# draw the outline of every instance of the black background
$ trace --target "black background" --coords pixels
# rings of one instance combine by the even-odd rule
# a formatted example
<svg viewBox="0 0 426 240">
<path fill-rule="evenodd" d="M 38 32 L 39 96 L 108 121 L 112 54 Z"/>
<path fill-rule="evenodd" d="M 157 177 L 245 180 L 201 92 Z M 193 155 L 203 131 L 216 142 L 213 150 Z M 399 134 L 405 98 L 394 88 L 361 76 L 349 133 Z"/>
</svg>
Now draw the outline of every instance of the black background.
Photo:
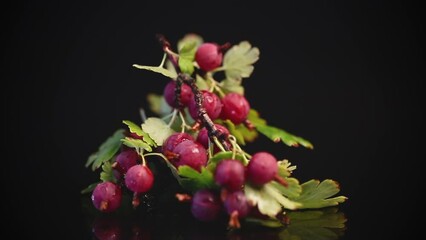
<svg viewBox="0 0 426 240">
<path fill-rule="evenodd" d="M 80 190 L 99 176 L 83 167 L 88 155 L 126 119 L 139 121 L 138 108 L 148 106 L 145 97 L 148 92 L 160 93 L 167 80 L 160 75 L 131 68 L 132 63 L 157 65 L 163 55 L 155 37 L 155 33 L 164 33 L 173 44 L 187 32 L 199 33 L 207 41 L 236 44 L 247 39 L 262 52 L 251 77 L 243 81 L 250 102 L 270 123 L 311 140 L 316 147 L 313 151 L 300 148 L 293 149 L 262 138 L 246 147 L 249 151 L 268 150 L 280 158 L 289 158 L 297 167 L 296 176 L 302 180 L 333 178 L 341 184 L 342 193 L 350 198 L 342 207 L 348 219 L 347 230 L 343 239 L 404 238 L 420 229 L 415 216 L 422 216 L 423 204 L 419 194 L 424 190 L 425 175 L 421 163 L 425 159 L 423 138 L 425 74 L 424 61 L 424 30 L 419 6 L 406 2 L 372 1 L 314 1 L 310 2 L 288 1 L 278 5 L 262 2 L 237 1 L 202 3 L 198 1 L 176 1 L 172 3 L 146 3 L 142 1 L 66 1 L 23 1 L 12 6 L 3 7 L 2 58 L 3 140 L 6 144 L 2 164 L 2 216 L 7 221 L 6 230 L 15 236 L 42 237 L 46 239 L 89 239 L 90 232 L 84 223 Z"/>
</svg>

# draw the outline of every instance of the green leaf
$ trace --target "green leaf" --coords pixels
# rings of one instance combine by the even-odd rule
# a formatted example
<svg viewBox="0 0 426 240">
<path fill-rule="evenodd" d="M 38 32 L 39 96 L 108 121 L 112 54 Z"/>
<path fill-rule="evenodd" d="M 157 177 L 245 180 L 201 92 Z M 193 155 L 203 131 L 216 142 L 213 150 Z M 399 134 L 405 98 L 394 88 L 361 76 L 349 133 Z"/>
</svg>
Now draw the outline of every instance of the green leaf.
<svg viewBox="0 0 426 240">
<path fill-rule="evenodd" d="M 236 139 L 238 144 L 243 145 L 245 145 L 245 141 L 243 133 L 242 133 L 239 131 L 238 130 L 233 122 L 228 119 L 222 122 L 222 125 L 226 125 L 226 126 L 232 136 L 233 135 Z"/>
<path fill-rule="evenodd" d="M 167 123 L 165 123 L 162 119 L 153 117 L 149 117 L 151 118 L 146 119 L 144 123 L 142 125 L 142 130 L 147 133 L 148 133 L 150 137 L 154 140 L 157 146 L 162 146 L 163 142 L 171 135 L 175 132 L 169 127 Z"/>
<path fill-rule="evenodd" d="M 237 143 L 241 145 L 246 145 L 246 142 L 253 142 L 258 136 L 258 131 L 255 129 L 249 130 L 244 124 L 240 124 L 236 125 L 229 120 L 222 120 L 218 119 L 214 121 L 225 126 L 226 126 L 232 135 L 237 139 Z M 266 121 L 265 120 L 260 118 L 259 115 L 256 110 L 252 109 L 251 108 L 248 115 L 248 119 L 252 122 L 261 123 L 265 123 Z"/>
<path fill-rule="evenodd" d="M 291 176 L 292 172 L 296 169 L 296 166 L 291 166 L 291 163 L 287 160 L 286 159 L 284 160 L 278 161 L 278 172 L 281 177 L 287 177 Z"/>
<path fill-rule="evenodd" d="M 156 146 L 156 144 L 147 133 L 143 131 L 141 127 L 134 123 L 128 120 L 124 120 L 123 123 L 127 125 L 129 127 L 129 131 L 132 133 L 134 133 L 143 138 L 143 141 L 150 146 Z"/>
<path fill-rule="evenodd" d="M 251 129 L 253 130 L 248 129 L 244 124 L 239 124 L 235 126 L 235 130 L 239 132 L 243 137 L 245 142 L 253 142 L 258 136 L 258 131 L 255 129 Z"/>
<path fill-rule="evenodd" d="M 295 198 L 299 197 L 302 191 L 302 188 L 299 182 L 296 178 L 286 178 L 288 177 L 284 178 L 287 181 L 288 185 L 287 187 L 286 187 L 275 181 L 272 181 L 271 184 L 273 186 L 283 195 L 289 198 Z"/>
<path fill-rule="evenodd" d="M 152 152 L 152 150 L 151 146 L 142 140 L 140 139 L 136 139 L 128 137 L 127 137 L 121 140 L 123 143 L 123 144 L 129 147 L 137 149 L 144 149 L 149 152 Z"/>
<path fill-rule="evenodd" d="M 137 134 L 139 136 L 143 136 L 143 132 L 140 126 L 139 126 L 131 121 L 127 120 L 123 120 L 122 122 L 128 126 L 130 132 L 133 133 Z"/>
<path fill-rule="evenodd" d="M 171 72 L 171 74 L 178 76 L 176 75 L 178 75 L 174 65 L 170 60 L 166 60 L 165 65 L 166 69 Z"/>
<path fill-rule="evenodd" d="M 113 157 L 118 151 L 121 145 L 121 139 L 124 138 L 124 131 L 123 129 L 119 129 L 103 143 L 102 143 L 97 152 L 94 153 L 90 155 L 85 165 L 87 167 L 91 165 L 92 163 L 92 170 L 94 170 L 100 167 L 103 163 L 112 159 Z"/>
<path fill-rule="evenodd" d="M 96 182 L 91 184 L 80 192 L 82 193 L 80 194 L 84 194 L 91 193 L 96 187 L 100 182 Z"/>
<path fill-rule="evenodd" d="M 242 155 L 238 153 L 235 154 L 234 158 L 233 157 L 233 152 L 231 151 L 228 151 L 224 152 L 219 152 L 217 153 L 212 157 L 208 160 L 208 164 L 216 164 L 221 161 L 225 159 L 234 159 L 238 160 L 244 163 L 244 159 Z"/>
<path fill-rule="evenodd" d="M 245 91 L 243 86 L 241 86 L 241 81 L 237 81 L 225 79 L 219 83 L 219 85 L 226 94 L 229 93 L 237 93 L 241 95 L 244 95 Z"/>
<path fill-rule="evenodd" d="M 271 182 L 259 187 L 255 187 L 248 184 L 245 185 L 245 194 L 248 200 L 252 202 L 253 204 L 257 205 L 260 212 L 271 217 L 275 217 L 283 208 L 290 209 L 296 209 L 301 206 L 299 203 L 292 201 L 281 194 L 281 193 Z"/>
<path fill-rule="evenodd" d="M 193 73 L 194 69 L 194 65 L 193 63 L 195 58 L 195 54 L 197 49 L 200 43 L 198 38 L 187 38 L 184 40 L 180 41 L 178 45 L 179 55 L 178 63 L 181 71 L 190 75 Z"/>
<path fill-rule="evenodd" d="M 279 142 L 281 141 L 288 146 L 294 147 L 298 147 L 300 145 L 310 149 L 313 149 L 313 145 L 308 141 L 300 137 L 293 135 L 289 133 L 284 130 L 271 126 L 253 123 L 258 131 L 266 136 L 275 142 Z"/>
<path fill-rule="evenodd" d="M 105 162 L 102 166 L 102 170 L 103 170 L 100 174 L 100 180 L 104 182 L 112 182 L 116 183 L 117 180 L 116 179 L 113 173 L 113 169 L 111 163 L 109 162 Z"/>
<path fill-rule="evenodd" d="M 140 69 L 147 70 L 162 74 L 163 75 L 172 79 L 176 79 L 177 78 L 177 74 L 169 70 L 159 66 L 147 66 L 135 64 L 133 64 L 133 67 Z"/>
<path fill-rule="evenodd" d="M 98 155 L 96 151 L 95 153 L 93 153 L 89 156 L 87 161 L 86 162 L 85 167 L 91 166 L 90 165 L 94 162 L 95 162 L 98 157 Z"/>
<path fill-rule="evenodd" d="M 150 110 L 161 117 L 163 117 L 171 113 L 173 109 L 167 104 L 163 95 L 159 95 L 151 93 L 147 95 L 147 100 L 150 106 Z"/>
<path fill-rule="evenodd" d="M 299 209 L 320 208 L 338 205 L 338 204 L 343 202 L 348 198 L 341 196 L 330 198 L 335 195 L 340 191 L 338 183 L 330 179 L 328 179 L 321 182 L 318 180 L 311 180 L 302 184 L 302 192 L 299 197 L 291 199 L 302 204 L 301 208 Z"/>
<path fill-rule="evenodd" d="M 253 205 L 257 205 L 257 206 L 259 210 L 262 214 L 267 215 L 271 217 L 275 217 L 282 209 L 282 207 L 279 203 L 279 202 L 275 200 L 275 198 L 271 196 L 262 188 L 258 189 L 258 188 L 251 187 L 250 185 L 246 184 L 245 187 L 245 193 L 247 200 L 251 202 Z"/>
<path fill-rule="evenodd" d="M 215 183 L 214 178 L 212 172 L 203 167 L 201 169 L 201 173 L 196 170 L 188 166 L 181 166 L 178 168 L 178 172 L 181 178 L 180 181 L 181 186 L 186 189 L 190 191 L 196 191 L 200 189 L 211 188 L 218 187 Z"/>
<path fill-rule="evenodd" d="M 184 47 L 190 45 L 194 44 L 196 49 L 197 48 L 203 43 L 203 41 L 202 37 L 194 33 L 188 33 L 190 34 L 186 34 L 183 38 L 178 41 L 177 47 L 179 52 L 181 52 Z"/>
<path fill-rule="evenodd" d="M 253 65 L 259 58 L 260 52 L 258 48 L 254 47 L 247 41 L 243 41 L 236 45 L 231 48 L 225 53 L 223 61 L 223 66 L 216 70 L 225 70 L 226 79 L 220 83 L 221 86 L 229 91 L 236 92 L 243 94 L 243 89 L 240 87 L 242 82 L 242 78 L 246 78 L 250 76 L 254 69 Z"/>
<path fill-rule="evenodd" d="M 196 77 L 196 84 L 199 90 L 208 90 L 209 88 L 208 84 L 207 84 L 206 80 L 197 74 Z"/>
<path fill-rule="evenodd" d="M 275 142 L 279 142 L 281 141 L 288 146 L 297 147 L 300 145 L 313 150 L 313 145 L 309 141 L 302 138 L 289 133 L 284 130 L 272 126 L 268 126 L 266 120 L 260 117 L 259 113 L 254 109 L 250 109 L 249 113 L 247 118 L 255 127 L 258 131 Z"/>
<path fill-rule="evenodd" d="M 193 62 L 192 60 L 181 57 L 180 57 L 178 61 L 179 66 L 180 70 L 184 73 L 186 73 L 190 75 L 194 72 L 194 67 Z"/>
<path fill-rule="evenodd" d="M 206 167 L 209 171 L 214 172 L 218 163 L 223 160 L 226 159 L 235 159 L 240 161 L 245 165 L 247 164 L 241 154 L 235 154 L 234 158 L 231 157 L 233 157 L 233 153 L 232 151 L 229 151 L 225 152 L 219 152 L 209 159 Z"/>
<path fill-rule="evenodd" d="M 179 56 L 180 58 L 184 58 L 188 60 L 192 61 L 195 59 L 195 55 L 197 48 L 198 47 L 196 42 L 185 42 L 187 43 L 183 43 L 183 45 L 181 49 L 179 51 Z"/>
<path fill-rule="evenodd" d="M 260 50 L 256 47 L 252 47 L 248 41 L 243 41 L 238 44 L 232 47 L 225 53 L 223 61 L 223 68 L 225 69 L 225 73 L 228 79 L 237 79 L 246 78 L 250 77 L 254 67 L 252 66 L 259 58 Z"/>
<path fill-rule="evenodd" d="M 282 194 L 279 189 L 276 188 L 273 184 L 273 182 L 271 182 L 267 184 L 264 184 L 263 188 L 265 192 L 276 199 L 283 207 L 287 209 L 294 210 L 300 207 L 300 204 L 296 202 L 294 202 L 282 195 Z"/>
<path fill-rule="evenodd" d="M 233 135 L 236 139 L 238 144 L 243 145 L 245 145 L 247 140 L 247 142 L 251 142 L 255 140 L 258 136 L 258 132 L 255 129 L 251 130 L 244 126 L 244 124 L 240 124 L 236 125 L 229 120 L 230 119 L 224 120 L 217 119 L 215 122 L 226 126 L 232 136 Z"/>
<path fill-rule="evenodd" d="M 257 110 L 253 109 L 250 109 L 247 118 L 250 122 L 256 126 L 257 125 L 267 125 L 267 123 L 265 119 L 261 118 Z"/>
</svg>

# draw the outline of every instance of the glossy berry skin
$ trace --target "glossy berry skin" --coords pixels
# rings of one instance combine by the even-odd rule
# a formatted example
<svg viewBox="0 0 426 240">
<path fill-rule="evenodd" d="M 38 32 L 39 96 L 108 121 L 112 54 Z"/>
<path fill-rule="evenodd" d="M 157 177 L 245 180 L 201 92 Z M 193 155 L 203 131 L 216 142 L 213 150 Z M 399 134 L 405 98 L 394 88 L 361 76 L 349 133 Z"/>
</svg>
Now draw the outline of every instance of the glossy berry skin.
<svg viewBox="0 0 426 240">
<path fill-rule="evenodd" d="M 215 69 L 219 67 L 222 63 L 223 56 L 222 52 L 217 44 L 213 43 L 202 43 L 198 48 L 195 55 L 195 60 L 201 69 L 205 71 L 210 71 Z"/>
<path fill-rule="evenodd" d="M 201 221 L 211 221 L 216 220 L 219 216 L 222 210 L 222 205 L 220 200 L 218 196 L 212 192 L 208 190 L 198 190 L 193 196 L 191 203 L 191 212 L 193 216 L 197 219 Z"/>
<path fill-rule="evenodd" d="M 128 189 L 136 193 L 144 193 L 148 191 L 152 188 L 154 180 L 154 177 L 150 169 L 146 166 L 144 166 L 139 164 L 130 168 L 127 172 L 125 176 L 125 184 Z"/>
<path fill-rule="evenodd" d="M 162 146 L 162 150 L 163 154 L 167 157 L 168 156 L 170 152 L 174 152 L 175 147 L 180 143 L 184 141 L 189 140 L 193 141 L 194 139 L 190 134 L 186 133 L 175 133 L 171 135 L 165 140 L 165 141 Z"/>
<path fill-rule="evenodd" d="M 169 106 L 175 108 L 179 107 L 176 105 L 175 96 L 175 92 L 176 82 L 174 81 L 170 81 L 165 87 L 163 93 L 165 99 Z M 190 87 L 186 84 L 182 84 L 181 87 L 180 99 L 182 106 L 183 107 L 187 107 L 190 102 L 193 98 L 194 96 Z"/>
<path fill-rule="evenodd" d="M 203 127 L 199 132 L 196 140 L 201 144 L 207 149 L 208 147 L 209 139 L 208 132 L 207 128 Z M 218 131 L 222 133 L 226 138 L 228 137 L 230 133 L 228 129 L 222 125 L 218 124 L 214 124 Z"/>
<path fill-rule="evenodd" d="M 250 181 L 254 184 L 258 185 L 262 185 L 269 182 L 274 179 L 278 172 L 278 167 L 276 158 L 271 154 L 267 152 L 256 152 L 252 157 L 247 167 L 247 176 Z"/>
<path fill-rule="evenodd" d="M 92 198 L 92 202 L 97 209 L 103 212 L 111 212 L 116 210 L 120 206 L 122 197 L 122 192 L 120 188 L 115 184 L 111 182 L 104 182 L 97 185 L 92 193 L 91 200 Z"/>
<path fill-rule="evenodd" d="M 124 173 L 128 171 L 130 168 L 138 163 L 139 156 L 136 151 L 132 150 L 128 149 L 130 150 L 123 151 L 118 154 L 116 158 L 116 161 L 123 171 Z"/>
<path fill-rule="evenodd" d="M 250 205 L 248 203 L 247 199 L 245 195 L 242 191 L 234 191 L 236 192 L 228 193 L 227 195 L 224 204 L 226 210 L 229 215 L 230 215 L 235 211 L 239 212 L 238 213 L 238 218 L 243 218 L 249 214 L 251 209 Z"/>
<path fill-rule="evenodd" d="M 205 109 L 209 117 L 213 120 L 218 118 L 219 117 L 222 110 L 222 103 L 219 97 L 215 94 L 206 90 L 202 90 L 201 92 L 203 97 L 203 101 L 202 105 Z M 189 104 L 188 109 L 190 114 L 193 119 L 197 119 L 198 117 L 198 111 L 197 106 L 195 100 L 191 100 Z"/>
<path fill-rule="evenodd" d="M 221 100 L 223 105 L 221 114 L 221 118 L 224 119 L 228 119 L 234 123 L 235 124 L 239 124 L 245 121 L 247 118 L 250 108 L 250 106 L 248 102 L 245 97 L 239 94 L 235 93 L 229 93 L 226 95 Z"/>
<path fill-rule="evenodd" d="M 175 158 L 171 159 L 171 163 L 177 168 L 180 166 L 188 166 L 200 172 L 202 166 L 205 166 L 207 162 L 207 152 L 205 148 L 200 144 L 194 141 L 188 140 L 189 141 L 184 141 L 178 144 L 175 148 L 173 152 L 176 154 Z"/>
<path fill-rule="evenodd" d="M 219 162 L 216 168 L 214 177 L 217 184 L 226 188 L 230 191 L 236 191 L 241 189 L 244 183 L 245 179 L 245 167 L 240 161 L 232 159 L 227 159 Z"/>
</svg>

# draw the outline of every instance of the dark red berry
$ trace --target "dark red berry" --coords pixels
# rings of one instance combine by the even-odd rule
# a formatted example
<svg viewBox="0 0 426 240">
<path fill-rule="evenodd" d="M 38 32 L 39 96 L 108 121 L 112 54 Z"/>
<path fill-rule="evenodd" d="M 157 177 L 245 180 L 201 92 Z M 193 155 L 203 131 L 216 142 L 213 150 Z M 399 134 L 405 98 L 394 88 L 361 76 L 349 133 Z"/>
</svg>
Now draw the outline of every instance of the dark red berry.
<svg viewBox="0 0 426 240">
<path fill-rule="evenodd" d="M 254 184 L 258 185 L 262 185 L 269 182 L 275 178 L 278 172 L 278 167 L 276 158 L 272 154 L 265 152 L 259 152 L 252 155 L 252 156 L 247 167 L 247 176 L 250 181 Z"/>
<path fill-rule="evenodd" d="M 211 191 L 207 190 L 198 190 L 194 195 L 192 199 L 191 206 L 191 212 L 193 216 L 197 219 L 201 221 L 211 221 L 216 220 L 219 216 L 222 209 L 222 204 L 219 198 L 216 194 Z"/>
<path fill-rule="evenodd" d="M 226 95 L 225 96 L 225 97 L 221 99 L 223 105 L 221 114 L 221 118 L 224 119 L 228 119 L 234 123 L 235 124 L 239 124 L 245 121 L 247 118 L 250 108 L 250 106 L 248 102 L 245 97 L 239 94 L 235 93 L 230 93 Z"/>
<path fill-rule="evenodd" d="M 202 93 L 203 101 L 202 105 L 205 109 L 206 111 L 208 116 L 213 120 L 219 117 L 222 109 L 222 103 L 219 97 L 215 94 L 206 90 L 202 90 L 201 93 Z M 189 104 L 188 109 L 190 114 L 193 119 L 198 119 L 198 108 L 196 103 L 195 100 L 191 100 Z"/>
<path fill-rule="evenodd" d="M 171 135 L 165 140 L 165 141 L 162 146 L 162 151 L 165 156 L 169 159 L 173 157 L 173 153 L 176 146 L 180 143 L 184 141 L 189 140 L 193 141 L 194 139 L 190 134 L 186 133 L 175 133 Z M 172 156 L 169 155 L 172 154 Z"/>
<path fill-rule="evenodd" d="M 104 182 L 97 185 L 92 193 L 92 194 L 91 198 L 94 205 L 97 209 L 103 212 L 110 212 L 114 211 L 120 206 L 122 197 L 122 192 L 119 186 L 111 182 Z"/>
<path fill-rule="evenodd" d="M 175 108 L 179 107 L 176 104 L 175 98 L 176 94 L 175 93 L 176 83 L 175 81 L 171 81 L 165 86 L 163 94 L 166 101 L 171 107 Z M 186 84 L 182 84 L 181 87 L 180 97 L 180 101 L 182 105 L 182 107 L 188 106 L 188 105 L 193 98 L 193 94 L 191 88 Z"/>
<path fill-rule="evenodd" d="M 227 195 L 224 203 L 226 211 L 230 215 L 235 211 L 239 212 L 238 213 L 238 218 L 243 218 L 249 214 L 251 209 L 251 208 L 244 193 L 241 191 L 234 191 L 236 192 L 228 193 Z"/>
<path fill-rule="evenodd" d="M 131 149 L 132 150 L 128 149 L 130 150 L 123 151 L 118 154 L 116 158 L 116 161 L 121 169 L 123 170 L 123 173 L 127 172 L 130 168 L 138 163 L 139 156 L 137 152 L 135 150 Z"/>
<path fill-rule="evenodd" d="M 219 67 L 222 63 L 223 54 L 220 48 L 221 47 L 214 43 L 203 43 L 203 44 L 199 46 L 196 52 L 195 56 L 195 60 L 201 69 L 205 71 L 210 71 Z"/>
<path fill-rule="evenodd" d="M 207 150 L 209 141 L 208 131 L 204 126 L 199 132 L 197 138 L 197 142 L 198 142 L 204 146 Z M 225 139 L 227 139 L 230 133 L 228 129 L 222 125 L 218 124 L 214 124 L 217 130 L 223 135 Z M 218 150 L 217 148 L 216 150 Z"/>
<path fill-rule="evenodd" d="M 125 184 L 128 189 L 136 193 L 144 193 L 148 191 L 152 188 L 154 180 L 154 177 L 150 169 L 146 166 L 144 166 L 139 164 L 130 168 L 127 172 L 125 176 Z"/>
<path fill-rule="evenodd" d="M 200 144 L 191 140 L 187 140 L 189 141 L 184 141 L 178 144 L 175 148 L 173 152 L 175 153 L 175 157 L 169 161 L 177 168 L 180 166 L 188 166 L 200 171 L 202 166 L 205 166 L 207 162 L 207 152 L 205 148 Z"/>
<path fill-rule="evenodd" d="M 231 191 L 236 191 L 241 189 L 244 183 L 245 179 L 245 167 L 240 161 L 232 159 L 227 159 L 219 162 L 216 168 L 214 177 L 216 182 L 217 183 Z"/>
</svg>

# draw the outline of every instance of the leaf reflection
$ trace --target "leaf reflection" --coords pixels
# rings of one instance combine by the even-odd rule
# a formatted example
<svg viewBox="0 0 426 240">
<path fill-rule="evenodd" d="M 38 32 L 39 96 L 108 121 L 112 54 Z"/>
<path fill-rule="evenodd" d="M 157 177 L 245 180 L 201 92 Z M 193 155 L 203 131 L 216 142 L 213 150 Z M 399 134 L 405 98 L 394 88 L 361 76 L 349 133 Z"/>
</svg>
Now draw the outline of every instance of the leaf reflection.
<svg viewBox="0 0 426 240">
<path fill-rule="evenodd" d="M 308 211 L 300 212 L 292 212 L 288 214 L 289 220 L 290 218 L 290 223 L 287 228 L 283 230 L 280 234 L 281 238 L 284 239 L 319 240 L 331 240 L 337 239 L 344 234 L 346 218 L 342 212 L 338 212 L 338 208 L 329 208 L 331 209 L 317 210 Z"/>
<path fill-rule="evenodd" d="M 215 223 L 202 223 L 195 220 L 189 215 L 181 211 L 177 214 L 170 212 L 167 214 L 160 214 L 141 212 L 132 215 L 122 214 L 94 214 L 92 212 L 89 220 L 92 238 L 101 240 L 108 239 L 221 239 L 241 240 L 250 239 L 257 239 L 314 240 L 332 240 L 339 239 L 344 233 L 346 228 L 345 224 L 347 220 L 343 212 L 339 211 L 337 207 L 316 210 L 294 211 L 288 212 L 285 219 L 288 224 L 283 224 L 277 221 L 253 219 L 252 218 L 242 222 L 242 228 L 235 230 L 226 230 L 226 221 Z"/>
</svg>

